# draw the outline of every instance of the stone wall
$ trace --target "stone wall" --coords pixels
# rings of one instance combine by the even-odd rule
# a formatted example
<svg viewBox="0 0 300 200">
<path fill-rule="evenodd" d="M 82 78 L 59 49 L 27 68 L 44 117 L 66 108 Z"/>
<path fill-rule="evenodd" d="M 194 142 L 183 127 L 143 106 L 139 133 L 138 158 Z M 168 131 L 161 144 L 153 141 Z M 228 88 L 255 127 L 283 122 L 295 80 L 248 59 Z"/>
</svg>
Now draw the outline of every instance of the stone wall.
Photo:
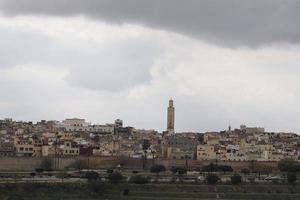
<svg viewBox="0 0 300 200">
<path fill-rule="evenodd" d="M 93 169 L 102 169 L 113 168 L 119 165 L 126 169 L 142 169 L 143 164 L 142 159 L 135 158 L 117 157 L 64 157 L 58 159 L 58 165 L 60 169 L 68 166 L 75 161 L 79 159 L 84 160 L 88 163 L 89 167 Z M 33 171 L 34 169 L 39 167 L 41 162 L 42 162 L 43 158 L 27 157 L 0 157 L 0 171 Z M 150 168 L 154 164 L 161 164 L 169 168 L 173 166 L 187 166 L 191 169 L 201 168 L 202 166 L 210 164 L 211 162 L 215 163 L 215 161 L 208 161 L 188 160 L 186 164 L 186 160 L 162 159 L 158 159 L 152 160 L 150 159 L 146 161 L 146 168 Z M 218 161 L 218 165 L 230 165 L 234 170 L 239 171 L 244 168 L 251 168 L 252 163 L 248 162 Z M 277 162 L 255 162 L 272 167 L 274 170 L 278 170 L 277 166 Z"/>
</svg>

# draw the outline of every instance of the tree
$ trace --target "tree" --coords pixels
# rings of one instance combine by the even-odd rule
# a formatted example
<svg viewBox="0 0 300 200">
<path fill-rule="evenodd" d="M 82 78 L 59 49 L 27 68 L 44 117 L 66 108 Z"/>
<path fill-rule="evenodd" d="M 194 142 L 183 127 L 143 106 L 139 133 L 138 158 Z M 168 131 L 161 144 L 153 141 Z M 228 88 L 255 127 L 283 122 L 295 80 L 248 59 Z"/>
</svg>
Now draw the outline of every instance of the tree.
<svg viewBox="0 0 300 200">
<path fill-rule="evenodd" d="M 297 176 L 295 172 L 289 172 L 287 175 L 287 177 L 288 183 L 292 184 L 296 184 L 295 183 L 297 180 Z"/>
<path fill-rule="evenodd" d="M 97 172 L 93 171 L 90 171 L 86 172 L 85 176 L 89 181 L 92 180 L 97 180 L 99 178 L 99 174 Z"/>
<path fill-rule="evenodd" d="M 87 182 L 89 183 L 87 184 L 88 188 L 90 191 L 91 192 L 97 194 L 101 194 L 105 191 L 105 187 L 103 183 L 101 181 L 97 180 L 92 180 Z"/>
<path fill-rule="evenodd" d="M 41 173 L 45 172 L 44 171 L 44 169 L 42 168 L 36 168 L 35 171 L 40 174 Z"/>
<path fill-rule="evenodd" d="M 242 177 L 238 174 L 234 174 L 231 178 L 231 183 L 234 185 L 239 185 L 242 181 Z"/>
<path fill-rule="evenodd" d="M 44 158 L 41 163 L 40 166 L 40 168 L 44 170 L 45 171 L 52 171 L 53 167 L 52 169 L 53 165 L 53 163 L 52 159 L 48 158 Z"/>
<path fill-rule="evenodd" d="M 159 176 L 159 173 L 165 171 L 166 171 L 166 169 L 164 165 L 154 165 L 150 168 L 150 172 L 152 173 L 156 173 L 157 176 Z"/>
<path fill-rule="evenodd" d="M 116 184 L 120 183 L 123 178 L 122 174 L 121 174 L 117 172 L 109 174 L 108 178 L 111 183 Z"/>
<path fill-rule="evenodd" d="M 219 172 L 220 171 L 221 171 L 225 174 L 227 172 L 233 172 L 233 168 L 231 166 L 227 165 L 219 165 L 221 166 L 217 166 Z"/>
<path fill-rule="evenodd" d="M 175 176 L 175 174 L 182 175 L 187 173 L 187 169 L 183 167 L 176 166 L 172 166 L 170 170 L 171 170 L 171 171 Z"/>
<path fill-rule="evenodd" d="M 207 172 L 217 172 L 218 170 L 218 166 L 212 163 L 208 164 L 210 165 L 206 165 L 202 167 L 202 171 Z"/>
<path fill-rule="evenodd" d="M 88 164 L 87 164 L 86 160 L 82 160 L 80 159 L 75 161 L 69 166 L 76 169 L 80 171 L 84 169 L 88 168 Z"/>
<path fill-rule="evenodd" d="M 241 174 L 242 172 L 245 176 L 246 175 L 250 174 L 250 169 L 246 168 L 244 168 L 241 170 Z"/>
<path fill-rule="evenodd" d="M 227 172 L 232 172 L 233 170 L 233 168 L 231 166 L 227 165 L 219 165 L 211 163 L 209 165 L 203 166 L 202 171 L 209 172 L 216 172 L 221 171 L 225 174 Z"/>
<path fill-rule="evenodd" d="M 293 171 L 295 170 L 293 170 L 297 164 L 297 162 L 295 160 L 287 158 L 288 159 L 284 159 L 280 161 L 279 160 L 278 167 L 280 170 L 280 171 L 284 172 Z"/>
<path fill-rule="evenodd" d="M 219 177 L 215 174 L 208 174 L 206 177 L 206 182 L 211 185 L 212 185 L 216 184 L 219 180 Z"/>
<path fill-rule="evenodd" d="M 147 150 L 150 148 L 151 144 L 150 146 L 150 141 L 148 140 L 143 140 L 142 148 L 143 150 L 144 155 L 142 157 L 143 169 L 145 169 L 146 162 L 147 158 Z"/>
<path fill-rule="evenodd" d="M 144 177 L 140 175 L 136 175 L 136 176 L 131 177 L 129 181 L 130 183 L 141 184 L 145 184 L 149 182 L 149 178 L 148 177 Z"/>
</svg>

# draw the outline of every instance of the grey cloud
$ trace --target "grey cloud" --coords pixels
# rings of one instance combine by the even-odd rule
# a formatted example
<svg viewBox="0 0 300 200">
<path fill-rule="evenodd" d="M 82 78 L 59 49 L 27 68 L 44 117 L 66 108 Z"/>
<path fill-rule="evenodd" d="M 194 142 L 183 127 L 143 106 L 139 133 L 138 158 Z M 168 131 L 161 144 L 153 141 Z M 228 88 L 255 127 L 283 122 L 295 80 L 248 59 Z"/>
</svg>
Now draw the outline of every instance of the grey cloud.
<svg viewBox="0 0 300 200">
<path fill-rule="evenodd" d="M 231 0 L 191 0 L 187 1 L 179 0 L 107 0 L 46 0 L 42 1 L 38 0 L 0 0 L 1 11 L 8 15 L 38 14 L 43 15 L 54 15 L 69 16 L 81 14 L 114 23 L 135 23 L 161 29 L 173 31 L 208 41 L 214 43 L 232 47 L 245 46 L 258 46 L 281 42 L 296 43 L 300 43 L 300 27 L 298 19 L 300 18 L 300 2 L 292 0 L 253 0 L 249 1 Z"/>
<path fill-rule="evenodd" d="M 161 52 L 160 45 L 145 38 L 136 39 L 132 38 L 127 38 L 104 42 L 100 44 L 94 41 L 85 41 L 83 45 L 78 44 L 68 45 L 62 41 L 45 36 L 41 34 L 37 34 L 30 32 L 16 31 L 0 27 L 0 68 L 11 68 L 21 66 L 37 66 L 58 67 L 67 69 L 69 73 L 66 79 L 70 85 L 87 89 L 100 90 L 115 91 L 132 87 L 136 85 L 149 82 L 151 79 L 150 69 L 154 62 Z"/>
<path fill-rule="evenodd" d="M 49 49 L 51 49 L 51 41 L 43 36 L 37 34 L 22 32 L 17 32 L 13 30 L 5 28 L 0 28 L 0 47 L 1 45 L 0 54 L 0 68 L 6 68 L 24 64 L 24 63 L 29 64 L 33 58 L 38 58 L 38 60 L 43 60 L 42 56 L 50 55 Z M 47 48 L 44 47 L 49 47 Z"/>
<path fill-rule="evenodd" d="M 140 41 L 133 41 L 129 39 L 126 41 L 119 41 L 119 43 L 115 45 L 104 45 L 92 48 L 94 53 L 90 54 L 81 53 L 84 58 L 75 62 L 78 63 L 71 68 L 70 69 L 70 74 L 68 77 L 69 82 L 73 85 L 91 89 L 118 90 L 126 89 L 142 83 L 148 83 L 151 79 L 150 68 L 153 66 L 155 59 L 159 57 L 161 50 L 157 44 L 151 43 L 145 43 L 142 38 Z M 90 60 L 95 60 L 91 64 Z"/>
</svg>

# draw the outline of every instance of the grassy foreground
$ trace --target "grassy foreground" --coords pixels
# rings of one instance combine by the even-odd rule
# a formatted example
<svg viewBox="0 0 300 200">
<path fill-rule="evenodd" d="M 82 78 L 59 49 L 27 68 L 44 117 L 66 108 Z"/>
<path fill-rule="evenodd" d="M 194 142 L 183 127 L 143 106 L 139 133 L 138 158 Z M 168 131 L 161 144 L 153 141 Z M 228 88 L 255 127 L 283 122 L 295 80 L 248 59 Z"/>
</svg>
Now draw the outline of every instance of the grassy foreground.
<svg viewBox="0 0 300 200">
<path fill-rule="evenodd" d="M 300 185 L 295 186 L 283 185 L 243 185 L 239 186 L 225 185 L 210 186 L 206 185 L 169 184 L 148 184 L 144 185 L 126 184 L 120 184 L 116 185 L 99 183 L 82 184 L 32 184 L 32 183 L 13 185 L 0 185 L 0 200 L 57 200 L 61 199 L 78 200 L 91 200 L 98 199 L 117 200 L 121 199 L 136 200 L 173 200 L 220 199 L 226 199 L 230 200 L 237 199 L 276 200 L 300 199 Z M 128 195 L 124 195 L 124 190 L 128 191 Z"/>
</svg>

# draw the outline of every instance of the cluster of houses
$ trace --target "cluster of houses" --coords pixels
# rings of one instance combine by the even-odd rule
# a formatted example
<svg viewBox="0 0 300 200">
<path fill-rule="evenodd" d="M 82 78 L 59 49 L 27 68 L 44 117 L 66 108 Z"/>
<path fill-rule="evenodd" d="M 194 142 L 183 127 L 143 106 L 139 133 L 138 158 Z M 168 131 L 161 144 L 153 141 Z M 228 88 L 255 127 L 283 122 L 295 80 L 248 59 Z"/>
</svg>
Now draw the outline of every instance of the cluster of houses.
<svg viewBox="0 0 300 200">
<path fill-rule="evenodd" d="M 300 157 L 300 138 L 297 134 L 291 133 L 275 133 L 267 132 L 262 128 L 242 126 L 233 130 L 229 127 L 228 130 L 218 132 L 196 133 L 182 133 L 166 132 L 160 133 L 154 130 L 141 130 L 130 127 L 124 127 L 122 120 L 117 119 L 114 123 L 102 125 L 88 123 L 83 119 L 72 118 L 61 121 L 47 121 L 43 120 L 37 123 L 17 121 L 10 119 L 0 120 L 0 157 L 37 157 L 58 156 L 62 157 L 75 156 L 118 156 L 136 158 L 146 157 L 150 159 L 156 158 L 175 159 L 211 160 L 234 161 L 279 161 L 285 158 L 291 158 L 298 161 Z"/>
</svg>

